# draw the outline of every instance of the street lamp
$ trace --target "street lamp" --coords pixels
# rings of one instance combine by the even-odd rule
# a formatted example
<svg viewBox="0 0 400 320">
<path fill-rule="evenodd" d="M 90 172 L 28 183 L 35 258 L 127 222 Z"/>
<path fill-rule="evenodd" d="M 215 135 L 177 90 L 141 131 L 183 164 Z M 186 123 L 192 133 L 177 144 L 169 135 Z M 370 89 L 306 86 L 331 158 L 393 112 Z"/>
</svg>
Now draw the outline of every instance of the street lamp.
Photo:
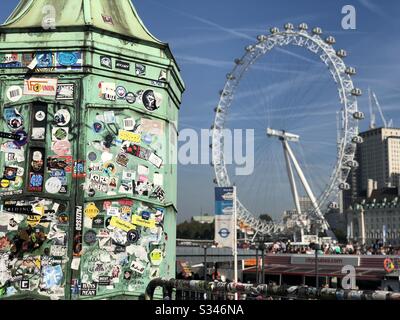
<svg viewBox="0 0 400 320">
<path fill-rule="evenodd" d="M 259 247 L 259 250 L 261 250 L 262 260 L 262 273 L 261 271 L 262 277 L 261 283 L 262 285 L 265 281 L 265 276 L 264 259 L 264 254 L 265 246 L 264 242 L 262 242 Z"/>
<path fill-rule="evenodd" d="M 207 281 L 207 246 L 205 245 L 203 246 L 204 252 L 204 281 Z"/>
</svg>

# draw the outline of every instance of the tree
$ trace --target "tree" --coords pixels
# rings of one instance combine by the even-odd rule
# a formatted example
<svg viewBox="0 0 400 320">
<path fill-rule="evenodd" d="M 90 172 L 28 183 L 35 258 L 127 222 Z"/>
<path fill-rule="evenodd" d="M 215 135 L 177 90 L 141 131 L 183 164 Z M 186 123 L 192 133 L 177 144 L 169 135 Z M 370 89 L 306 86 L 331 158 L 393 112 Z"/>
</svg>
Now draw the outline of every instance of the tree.
<svg viewBox="0 0 400 320">
<path fill-rule="evenodd" d="M 259 219 L 267 222 L 271 222 L 273 221 L 270 215 L 268 214 L 263 214 L 259 216 Z"/>
<path fill-rule="evenodd" d="M 214 231 L 215 225 L 214 223 L 210 224 L 203 224 L 192 219 L 190 222 L 185 221 L 177 226 L 177 238 L 181 239 L 204 240 L 214 240 Z"/>
</svg>

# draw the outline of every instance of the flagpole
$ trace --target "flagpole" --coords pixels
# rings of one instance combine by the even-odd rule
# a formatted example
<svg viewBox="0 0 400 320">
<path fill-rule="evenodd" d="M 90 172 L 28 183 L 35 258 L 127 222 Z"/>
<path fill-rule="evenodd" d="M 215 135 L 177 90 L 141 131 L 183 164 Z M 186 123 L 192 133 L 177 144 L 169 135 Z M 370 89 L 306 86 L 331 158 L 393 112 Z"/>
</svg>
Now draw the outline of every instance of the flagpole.
<svg viewBox="0 0 400 320">
<path fill-rule="evenodd" d="M 233 247 L 234 265 L 234 283 L 237 283 L 238 277 L 238 264 L 237 237 L 237 227 L 236 229 L 237 223 L 237 190 L 235 185 L 234 187 L 233 208 L 233 229 L 234 235 L 233 239 L 233 244 L 232 249 Z M 235 300 L 238 300 L 238 293 L 235 293 Z"/>
</svg>

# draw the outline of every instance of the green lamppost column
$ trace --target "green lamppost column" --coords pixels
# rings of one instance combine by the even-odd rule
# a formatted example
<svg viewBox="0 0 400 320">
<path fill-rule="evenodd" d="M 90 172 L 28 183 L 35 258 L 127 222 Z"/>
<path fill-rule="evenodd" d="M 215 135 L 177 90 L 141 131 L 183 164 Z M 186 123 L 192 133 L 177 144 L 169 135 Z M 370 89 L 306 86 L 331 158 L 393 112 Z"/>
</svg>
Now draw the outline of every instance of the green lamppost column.
<svg viewBox="0 0 400 320">
<path fill-rule="evenodd" d="M 149 281 L 157 277 L 175 277 L 176 204 L 177 202 L 177 147 L 178 113 L 184 86 L 178 67 L 167 44 L 160 42 L 144 26 L 130 0 L 23 0 L 0 28 L 0 101 L 1 105 L 0 144 L 0 299 L 34 298 L 71 299 L 140 298 Z"/>
</svg>

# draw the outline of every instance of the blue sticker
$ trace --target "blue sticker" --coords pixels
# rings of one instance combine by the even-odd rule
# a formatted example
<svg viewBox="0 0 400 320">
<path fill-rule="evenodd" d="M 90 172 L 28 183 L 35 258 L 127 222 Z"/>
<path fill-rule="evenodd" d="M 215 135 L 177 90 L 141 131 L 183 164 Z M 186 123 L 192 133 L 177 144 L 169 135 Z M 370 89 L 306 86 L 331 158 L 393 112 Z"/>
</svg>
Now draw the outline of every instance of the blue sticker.
<svg viewBox="0 0 400 320">
<path fill-rule="evenodd" d="M 61 285 L 63 274 L 62 269 L 60 265 L 55 265 L 57 266 L 47 266 L 42 269 L 42 281 L 45 289 L 50 289 L 56 286 L 57 286 Z"/>
<path fill-rule="evenodd" d="M 142 137 L 143 142 L 147 144 L 148 145 L 150 145 L 152 142 L 153 138 L 151 134 L 147 134 Z"/>
<path fill-rule="evenodd" d="M 45 68 L 52 67 L 53 65 L 53 56 L 51 52 L 44 52 L 42 53 L 37 53 L 36 56 L 37 62 L 38 60 L 37 68 Z"/>
<path fill-rule="evenodd" d="M 143 211 L 142 214 L 142 218 L 145 220 L 149 220 L 151 215 L 151 213 L 147 211 Z"/>
<path fill-rule="evenodd" d="M 57 60 L 59 64 L 63 66 L 68 67 L 72 66 L 76 64 L 78 60 L 77 54 L 74 52 L 60 52 L 58 53 L 57 54 Z"/>
<path fill-rule="evenodd" d="M 102 124 L 97 122 L 98 123 L 94 123 L 93 128 L 96 133 L 100 133 L 101 132 L 103 128 Z"/>
</svg>

